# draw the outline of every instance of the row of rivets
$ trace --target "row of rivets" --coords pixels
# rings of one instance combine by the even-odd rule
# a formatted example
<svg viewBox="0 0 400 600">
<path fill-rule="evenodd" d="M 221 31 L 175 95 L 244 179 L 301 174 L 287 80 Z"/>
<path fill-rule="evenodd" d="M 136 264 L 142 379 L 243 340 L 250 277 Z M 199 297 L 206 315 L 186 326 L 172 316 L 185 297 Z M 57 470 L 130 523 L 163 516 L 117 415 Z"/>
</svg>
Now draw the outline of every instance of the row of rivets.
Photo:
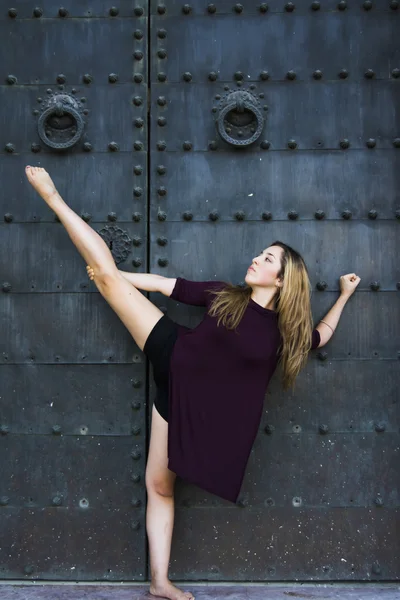
<svg viewBox="0 0 400 600">
<path fill-rule="evenodd" d="M 371 10 L 373 7 L 373 2 L 370 0 L 366 0 L 359 6 L 367 11 Z M 297 6 L 292 2 L 288 2 L 284 4 L 284 10 L 287 12 L 293 12 Z M 244 8 L 242 4 L 238 3 L 231 7 L 233 11 L 239 14 L 243 12 Z M 321 4 L 318 0 L 314 0 L 310 5 L 310 9 L 316 11 L 320 10 Z M 340 0 L 337 4 L 337 8 L 342 11 L 348 7 L 346 0 Z M 182 13 L 187 15 L 192 13 L 192 8 L 189 4 L 185 4 L 182 8 Z M 269 5 L 263 2 L 259 7 L 259 11 L 262 13 L 266 13 L 269 9 Z M 391 0 L 389 3 L 390 8 L 394 10 L 398 9 L 399 4 L 398 0 Z M 208 12 L 214 15 L 217 11 L 215 4 L 209 4 L 207 8 Z M 164 4 L 157 7 L 159 14 L 165 14 L 166 10 Z"/>
<path fill-rule="evenodd" d="M 232 77 L 238 84 L 246 79 L 246 74 L 241 71 L 235 71 Z M 297 79 L 297 74 L 292 68 L 285 74 L 284 78 L 291 82 Z M 266 81 L 271 79 L 271 73 L 265 70 L 261 70 L 258 76 L 261 81 Z M 8 74 L 5 80 L 8 85 L 14 85 L 18 83 L 18 79 L 16 75 Z M 366 69 L 363 76 L 367 79 L 374 79 L 377 73 L 372 69 Z M 185 71 L 180 78 L 184 81 L 189 82 L 193 80 L 193 74 L 189 71 Z M 94 82 L 94 77 L 87 73 L 81 76 L 83 83 L 89 84 Z M 346 69 L 341 69 L 337 74 L 340 79 L 347 79 L 351 73 Z M 109 83 L 118 83 L 119 79 L 118 73 L 110 73 L 108 76 Z M 312 77 L 317 80 L 322 79 L 323 73 L 321 69 L 317 69 L 312 72 Z M 57 77 L 57 82 L 63 84 L 58 89 L 64 90 L 63 86 L 66 82 L 66 76 L 60 73 Z M 217 81 L 219 74 L 215 71 L 211 71 L 208 75 L 209 81 Z M 133 77 L 135 83 L 141 83 L 145 77 L 140 73 L 136 73 Z M 396 67 L 391 72 L 391 76 L 395 79 L 400 78 L 400 69 Z M 159 81 L 163 82 L 167 80 L 167 73 L 158 73 L 157 77 Z M 143 99 L 136 95 L 133 102 L 137 106 L 143 104 Z M 137 51 L 134 54 L 137 61 L 143 59 L 143 53 Z M 162 58 L 166 58 L 167 55 L 165 50 L 159 50 L 157 54 Z M 53 92 L 50 88 L 46 90 L 47 94 L 52 94 Z M 77 94 L 77 89 L 73 88 L 70 93 Z M 86 102 L 86 98 L 82 97 L 80 102 Z M 256 85 L 252 84 L 249 89 L 254 89 Z M 37 98 L 38 102 L 42 102 L 43 98 Z M 277 77 L 274 81 L 283 81 Z M 263 93 L 260 97 L 265 98 Z M 229 86 L 224 88 L 229 90 Z"/>
<path fill-rule="evenodd" d="M 59 85 L 59 89 L 63 90 L 65 88 L 63 86 L 67 83 L 67 79 L 65 75 L 61 74 L 56 76 L 56 81 Z M 18 83 L 18 77 L 14 74 L 8 74 L 5 80 L 8 85 L 14 85 Z M 119 75 L 116 73 L 110 73 L 108 76 L 108 82 L 112 84 L 118 83 L 119 79 Z M 89 74 L 84 74 L 81 78 L 82 82 L 86 84 L 90 84 L 94 82 L 94 77 Z M 141 83 L 144 78 L 142 74 L 134 74 L 133 79 L 136 83 Z M 136 51 L 132 54 L 136 60 L 142 60 L 144 54 L 140 51 Z M 70 93 L 75 94 L 79 92 L 76 88 L 72 88 Z M 48 94 L 52 94 L 54 92 L 50 89 L 45 90 Z M 81 98 L 82 103 L 86 101 L 86 98 Z M 38 99 L 38 103 L 42 101 L 42 99 Z"/>
<path fill-rule="evenodd" d="M 40 7 L 34 7 L 32 14 L 35 18 L 41 18 L 45 11 Z M 297 6 L 292 2 L 286 2 L 283 9 L 287 12 L 293 12 Z M 374 3 L 370 0 L 365 0 L 360 7 L 367 11 L 371 10 Z M 336 4 L 339 11 L 345 11 L 348 5 L 346 0 L 341 0 Z M 60 7 L 58 11 L 58 16 L 65 18 L 69 16 L 69 11 L 64 7 Z M 231 9 L 238 14 L 243 13 L 244 9 L 243 4 L 237 3 Z M 119 9 L 116 7 L 111 7 L 107 13 L 112 17 L 117 17 L 119 14 Z M 320 2 L 316 0 L 310 4 L 310 9 L 314 11 L 320 10 L 321 6 Z M 145 10 L 141 7 L 137 7 L 133 9 L 134 15 L 139 17 L 144 15 Z M 392 10 L 397 10 L 399 6 L 399 0 L 391 0 L 388 4 Z M 16 18 L 18 14 L 17 8 L 9 8 L 8 12 L 9 18 Z M 264 14 L 268 12 L 269 8 L 269 4 L 263 3 L 259 5 L 259 11 Z M 215 14 L 217 10 L 216 4 L 209 4 L 206 11 L 210 14 Z M 188 15 L 192 12 L 191 5 L 185 4 L 182 8 L 182 13 Z M 165 5 L 158 5 L 157 10 L 158 14 L 164 15 L 167 9 Z"/>
<path fill-rule="evenodd" d="M 315 431 L 318 431 L 320 434 L 325 435 L 332 432 L 331 428 L 325 423 L 321 423 Z M 386 425 L 384 421 L 374 422 L 374 430 L 380 433 L 386 431 Z M 264 427 L 264 432 L 268 435 L 272 435 L 276 431 L 276 427 L 271 423 L 267 423 Z M 292 425 L 292 433 L 302 433 L 302 429 L 300 425 Z M 349 429 L 352 430 L 353 428 L 353 424 L 350 424 Z"/>
<path fill-rule="evenodd" d="M 44 15 L 44 10 L 40 7 L 35 7 L 32 12 L 32 15 L 36 18 L 40 18 Z M 69 16 L 69 11 L 64 7 L 60 7 L 58 11 L 58 16 L 64 18 Z M 115 17 L 119 15 L 119 9 L 116 7 L 111 7 L 108 12 L 110 16 Z M 11 18 L 15 18 L 18 16 L 18 12 L 16 8 L 10 8 L 8 11 L 8 16 Z M 140 7 L 137 7 L 133 9 L 135 16 L 143 16 L 144 12 L 144 9 Z"/>
<path fill-rule="evenodd" d="M 5 153 L 13 154 L 18 151 L 16 145 L 12 143 L 7 143 L 4 147 Z M 343 150 L 347 149 L 351 146 L 349 139 L 345 138 L 339 141 L 337 147 Z M 299 148 L 299 142 L 293 139 L 289 139 L 286 144 L 288 149 L 295 150 Z M 113 141 L 109 143 L 107 147 L 110 152 L 118 152 L 120 149 L 119 143 Z M 367 148 L 372 149 L 377 146 L 377 142 L 375 138 L 370 138 L 364 142 Z M 144 143 L 136 140 L 133 144 L 133 149 L 137 151 L 144 151 Z M 263 140 L 259 145 L 260 149 L 267 150 L 271 148 L 271 142 L 268 140 Z M 166 141 L 160 141 L 155 145 L 159 151 L 165 151 L 167 147 Z M 91 152 L 94 146 L 89 142 L 85 142 L 82 146 L 82 150 L 86 152 Z M 208 143 L 208 148 L 213 151 L 218 150 L 218 144 L 215 139 Z M 193 149 L 193 144 L 189 141 L 185 141 L 182 145 L 183 150 L 190 151 Z M 36 142 L 31 144 L 31 151 L 37 153 L 41 151 L 41 146 Z M 396 148 L 400 148 L 400 138 L 394 138 L 391 144 Z M 319 148 L 325 147 L 322 141 L 318 141 L 315 146 Z M 134 194 L 137 196 L 141 195 L 136 188 Z M 311 149 L 311 147 L 304 147 L 305 150 Z M 166 124 L 165 120 L 162 126 Z M 137 124 L 137 127 L 142 126 Z M 279 150 L 283 148 L 276 148 Z M 328 148 L 333 149 L 333 147 Z"/>
<path fill-rule="evenodd" d="M 328 285 L 326 281 L 317 281 L 316 288 L 319 291 L 324 291 L 327 289 Z M 381 287 L 380 281 L 374 281 L 370 282 L 369 286 L 372 291 L 379 291 Z M 167 258 L 163 257 L 157 260 L 157 262 L 160 267 L 164 267 L 168 266 L 169 262 Z M 12 285 L 8 282 L 3 282 L 2 287 L 2 291 L 8 293 L 12 290 Z M 55 434 L 61 433 L 61 429 L 58 425 L 54 425 L 51 431 Z M 141 264 L 140 259 L 136 259 L 131 263 L 135 266 L 140 266 Z M 35 360 L 35 356 L 31 353 L 28 358 L 31 360 Z M 61 358 L 58 354 L 55 358 L 55 362 L 59 362 Z M 396 282 L 396 288 L 400 291 L 400 282 Z M 106 359 L 112 362 L 114 360 L 114 356 L 111 356 Z M 0 429 L 0 433 L 4 434 L 9 432 L 5 429 L 4 431 Z M 8 356 L 6 355 L 2 357 L 6 360 L 8 360 Z M 61 289 L 62 285 L 57 285 L 57 288 Z M 84 356 L 80 358 L 83 360 L 88 357 Z M 139 264 L 135 263 L 139 260 Z M 85 287 L 88 286 L 84 283 Z"/>
<path fill-rule="evenodd" d="M 216 210 L 212 210 L 208 216 L 209 220 L 217 222 L 220 218 L 220 213 Z M 260 216 L 261 220 L 268 221 L 273 219 L 271 211 L 263 211 Z M 234 214 L 235 220 L 242 221 L 246 219 L 246 213 L 243 211 L 236 211 Z M 298 211 L 290 210 L 286 216 L 291 220 L 296 220 L 300 217 Z M 350 220 L 352 217 L 352 212 L 348 209 L 341 211 L 341 217 L 345 220 Z M 193 213 L 189 211 L 184 211 L 181 216 L 183 220 L 188 221 L 193 220 Z M 370 220 L 375 220 L 378 216 L 378 212 L 375 208 L 368 211 L 367 215 Z M 325 211 L 318 209 L 314 214 L 315 219 L 320 220 L 325 219 Z M 108 221 L 114 222 L 118 220 L 118 215 L 114 212 L 110 212 L 107 216 Z M 7 224 L 13 222 L 14 218 L 11 213 L 4 213 L 4 220 Z M 91 213 L 83 212 L 80 217 L 87 223 L 92 219 Z M 142 241 L 139 236 L 134 236 L 132 240 L 133 245 L 137 247 L 141 245 Z M 168 215 L 163 211 L 158 211 L 158 220 L 165 221 Z M 135 212 L 132 216 L 132 221 L 140 222 L 142 214 Z M 400 209 L 396 209 L 394 213 L 395 218 L 400 220 Z M 56 214 L 53 219 L 60 224 L 60 221 Z M 34 215 L 34 222 L 41 221 Z M 163 193 L 164 196 L 164 188 Z"/>
<path fill-rule="evenodd" d="M 63 503 L 63 496 L 60 494 L 52 497 L 51 500 L 51 506 L 61 506 Z M 7 506 L 10 502 L 10 498 L 7 496 L 0 496 L 0 506 Z M 87 498 L 82 498 L 79 502 L 79 506 L 82 508 L 89 508 L 89 502 Z M 139 507 L 142 503 L 140 499 L 134 498 L 131 501 L 131 505 L 135 507 Z M 137 482 L 141 480 L 140 474 L 131 474 L 131 481 Z M 34 505 L 32 498 L 29 503 L 30 507 Z"/>
<path fill-rule="evenodd" d="M 258 79 L 262 81 L 274 80 L 281 81 L 284 79 L 277 77 L 273 78 L 271 74 L 268 70 L 261 70 L 258 75 Z M 239 85 L 243 83 L 246 77 L 244 73 L 240 71 L 236 71 L 231 78 Z M 15 85 L 19 82 L 16 74 L 10 74 L 4 79 L 8 85 Z M 284 78 L 289 81 L 293 81 L 297 79 L 297 75 L 294 70 L 290 70 L 285 73 Z M 374 79 L 377 73 L 371 68 L 365 70 L 363 74 L 366 79 Z M 112 84 L 118 83 L 120 76 L 116 73 L 110 73 L 108 76 L 108 82 Z M 343 67 L 337 74 L 338 78 L 342 79 L 346 79 L 350 76 L 350 72 Z M 311 73 L 312 78 L 320 81 L 323 77 L 323 70 L 317 69 Z M 191 72 L 187 71 L 181 75 L 181 79 L 186 82 L 193 82 L 193 76 Z M 81 78 L 83 83 L 90 84 L 94 82 L 94 77 L 89 74 L 84 74 Z M 62 90 L 66 82 L 66 76 L 60 73 L 56 78 L 61 87 L 58 88 Z M 211 71 L 207 76 L 209 81 L 214 82 L 218 80 L 219 74 L 215 71 Z M 144 77 L 141 73 L 134 74 L 133 79 L 135 83 L 143 83 Z M 393 68 L 391 72 L 391 77 L 396 79 L 400 77 L 400 68 Z M 157 76 L 158 81 L 163 82 L 167 82 L 167 74 L 161 71 Z M 137 60 L 142 60 L 143 56 L 143 52 L 135 51 L 133 56 Z M 165 50 L 159 50 L 157 53 L 160 59 L 166 58 L 167 54 Z M 74 94 L 78 93 L 77 88 L 72 88 L 70 93 Z M 46 92 L 51 95 L 54 91 L 47 88 Z M 254 83 L 250 87 L 250 89 L 255 89 Z M 86 101 L 86 98 L 81 98 L 82 103 Z M 224 88 L 229 90 L 229 86 Z M 260 95 L 260 97 L 264 97 L 264 94 Z M 38 99 L 39 103 L 43 99 Z M 138 101 L 136 97 L 136 106 Z"/>
<path fill-rule="evenodd" d="M 243 72 L 238 71 L 233 74 L 233 79 L 236 81 L 238 85 L 243 82 L 246 76 Z M 265 69 L 259 72 L 258 78 L 262 81 L 266 81 L 271 79 L 271 73 Z M 343 68 L 336 73 L 339 79 L 347 79 L 350 75 L 349 69 Z M 294 70 L 290 70 L 285 73 L 284 78 L 289 81 L 293 81 L 297 79 L 297 75 Z M 376 74 L 374 70 L 368 67 L 363 74 L 366 79 L 371 79 L 375 78 Z M 194 80 L 191 72 L 187 71 L 180 76 L 182 80 L 189 83 Z M 316 80 L 321 80 L 323 76 L 323 71 L 320 69 L 315 69 L 311 75 Z M 213 71 L 208 74 L 208 80 L 213 82 L 217 81 L 219 76 L 217 72 Z M 167 82 L 167 75 L 164 71 L 157 74 L 157 78 L 159 82 Z M 394 78 L 400 78 L 400 68 L 393 68 L 390 75 Z M 166 51 L 158 51 L 159 58 L 166 58 Z M 280 77 L 275 77 L 275 81 L 282 81 Z"/>
</svg>

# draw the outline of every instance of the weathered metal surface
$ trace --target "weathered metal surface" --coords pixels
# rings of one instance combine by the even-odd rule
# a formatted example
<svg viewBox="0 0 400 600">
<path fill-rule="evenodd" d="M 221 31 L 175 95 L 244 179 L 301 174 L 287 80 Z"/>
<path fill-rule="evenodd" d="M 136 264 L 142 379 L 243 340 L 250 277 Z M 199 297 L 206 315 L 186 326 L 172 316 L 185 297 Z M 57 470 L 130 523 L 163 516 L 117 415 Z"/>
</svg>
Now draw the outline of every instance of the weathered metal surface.
<svg viewBox="0 0 400 600">
<path fill-rule="evenodd" d="M 171 0 L 150 4 L 150 52 L 147 47 L 148 3 L 69 2 L 67 9 L 50 0 L 42 9 L 25 0 L 0 11 L 0 63 L 5 66 L 0 98 L 2 108 L 0 169 L 3 191 L 0 197 L 1 340 L 0 345 L 0 447 L 2 459 L 0 491 L 0 572 L 3 579 L 147 580 L 144 469 L 148 436 L 146 411 L 155 387 L 146 380 L 145 360 L 130 335 L 87 278 L 82 260 L 54 215 L 23 178 L 23 167 L 29 163 L 48 168 L 67 203 L 107 239 L 120 268 L 197 279 L 242 280 L 252 257 L 277 238 L 300 250 L 310 270 L 315 322 L 324 315 L 337 297 L 339 275 L 355 271 L 363 280 L 345 310 L 330 345 L 314 353 L 292 392 L 282 393 L 277 372 L 266 395 L 265 409 L 237 508 L 179 479 L 176 484 L 176 513 L 170 577 L 205 580 L 387 580 L 399 578 L 399 429 L 398 358 L 400 333 L 399 296 L 399 116 L 400 48 L 397 38 L 400 10 L 397 0 L 358 3 L 299 1 L 280 4 L 193 1 L 190 5 Z M 72 139 L 73 119 L 61 121 L 60 109 L 41 137 L 38 130 L 40 116 L 54 93 L 73 98 L 82 114 L 81 138 L 60 154 L 45 137 Z M 220 128 L 231 128 L 236 143 L 254 131 L 240 100 L 216 130 L 216 119 L 226 99 L 240 90 L 258 99 L 263 130 L 252 145 L 235 149 Z M 204 311 L 169 301 L 159 293 L 150 298 L 179 322 L 196 326 Z M 305 592 L 319 598 L 384 598 L 383 588 L 329 590 L 325 587 Z M 302 587 L 260 590 L 276 598 L 304 592 Z M 223 597 L 253 597 L 254 588 L 230 588 Z M 218 597 L 220 591 L 198 588 L 197 597 Z M 147 120 L 148 68 L 151 91 Z M 152 184 L 147 192 L 147 162 Z M 148 125 L 152 134 L 148 161 Z M 398 585 L 386 593 L 398 594 Z"/>
<path fill-rule="evenodd" d="M 86 275 L 85 265 L 59 221 L 24 178 L 24 167 L 28 164 L 46 167 L 67 204 L 104 237 L 120 269 L 147 271 L 147 2 L 138 7 L 124 0 L 114 7 L 104 2 L 70 2 L 65 8 L 50 0 L 41 7 L 24 0 L 13 7 L 0 1 L 0 60 L 3 70 L 0 101 L 2 107 L 0 169 L 3 192 L 0 196 L 0 273 L 1 277 L 0 310 L 1 333 L 0 348 L 0 562 L 2 579 L 147 579 L 145 515 L 146 492 L 144 479 L 148 440 L 148 420 L 146 360 L 129 333 Z"/>
<path fill-rule="evenodd" d="M 297 579 L 348 580 L 395 579 L 400 577 L 398 529 L 400 475 L 397 468 L 399 452 L 398 342 L 400 338 L 399 203 L 399 107 L 400 48 L 397 33 L 400 10 L 397 1 L 351 4 L 346 2 L 232 3 L 227 1 L 205 4 L 197 0 L 185 5 L 174 1 L 152 4 L 151 109 L 151 154 L 150 221 L 151 271 L 191 279 L 242 282 L 252 258 L 276 239 L 292 244 L 306 259 L 313 290 L 312 305 L 315 323 L 326 314 L 338 296 L 340 274 L 356 272 L 362 282 L 344 309 L 337 331 L 327 346 L 313 353 L 293 392 L 283 394 L 277 371 L 266 396 L 265 410 L 238 502 L 242 515 L 230 504 L 178 479 L 176 488 L 177 510 L 171 576 L 187 579 L 244 580 Z M 215 126 L 225 98 L 239 90 L 258 97 L 265 122 L 261 135 L 252 145 L 236 149 Z M 246 140 L 256 125 L 239 103 L 222 123 L 239 140 Z M 181 323 L 195 327 L 203 315 L 203 309 L 169 302 L 169 315 Z M 154 293 L 153 300 L 161 305 L 164 300 Z M 248 124 L 241 131 L 231 124 Z"/>
</svg>

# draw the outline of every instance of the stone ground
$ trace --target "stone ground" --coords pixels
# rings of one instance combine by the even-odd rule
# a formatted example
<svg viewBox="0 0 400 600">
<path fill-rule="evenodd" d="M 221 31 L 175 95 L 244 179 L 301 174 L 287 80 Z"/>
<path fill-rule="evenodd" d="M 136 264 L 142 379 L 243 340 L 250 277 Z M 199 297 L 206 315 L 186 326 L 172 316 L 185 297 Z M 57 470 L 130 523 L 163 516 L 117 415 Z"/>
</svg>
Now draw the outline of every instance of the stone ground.
<svg viewBox="0 0 400 600">
<path fill-rule="evenodd" d="M 349 583 L 317 584 L 305 583 L 287 584 L 273 583 L 269 584 L 259 583 L 240 584 L 224 583 L 219 584 L 211 583 L 197 583 L 173 581 L 173 583 L 185 591 L 191 591 L 197 600 L 286 600 L 290 598 L 308 600 L 400 600 L 400 582 L 390 583 L 361 583 L 353 584 Z M 0 585 L 0 600 L 155 600 L 156 597 L 148 593 L 149 584 L 137 583 L 107 584 L 68 583 L 20 582 L 8 582 L 2 581 Z"/>
</svg>

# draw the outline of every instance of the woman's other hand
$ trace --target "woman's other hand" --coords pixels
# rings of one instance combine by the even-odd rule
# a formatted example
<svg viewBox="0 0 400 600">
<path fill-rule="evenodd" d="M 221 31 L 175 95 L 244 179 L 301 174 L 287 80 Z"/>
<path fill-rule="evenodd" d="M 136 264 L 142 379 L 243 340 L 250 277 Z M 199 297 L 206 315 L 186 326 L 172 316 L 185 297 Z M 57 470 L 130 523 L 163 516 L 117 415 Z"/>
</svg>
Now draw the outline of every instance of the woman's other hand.
<svg viewBox="0 0 400 600">
<path fill-rule="evenodd" d="M 340 289 L 342 295 L 351 296 L 355 290 L 361 280 L 355 273 L 350 273 L 340 277 Z"/>
<path fill-rule="evenodd" d="M 86 268 L 89 279 L 93 281 L 94 277 L 94 272 L 93 268 L 88 265 Z"/>
</svg>

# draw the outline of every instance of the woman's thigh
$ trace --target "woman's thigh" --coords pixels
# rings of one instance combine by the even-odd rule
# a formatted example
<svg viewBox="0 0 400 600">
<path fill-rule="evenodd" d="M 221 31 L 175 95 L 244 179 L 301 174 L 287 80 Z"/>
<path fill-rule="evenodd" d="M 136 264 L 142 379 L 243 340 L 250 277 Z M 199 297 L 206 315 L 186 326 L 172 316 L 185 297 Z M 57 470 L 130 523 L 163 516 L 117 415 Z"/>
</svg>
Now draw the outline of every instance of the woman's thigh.
<svg viewBox="0 0 400 600">
<path fill-rule="evenodd" d="M 146 468 L 146 475 L 145 477 L 147 490 L 151 490 L 163 495 L 173 495 L 176 474 L 168 469 L 168 456 L 167 452 L 168 432 L 168 424 L 161 416 L 153 403 L 149 453 Z"/>
<path fill-rule="evenodd" d="M 142 351 L 148 337 L 157 322 L 163 317 L 164 313 L 150 301 L 136 288 L 116 271 L 116 275 L 108 275 L 101 281 L 95 281 L 96 285 L 103 296 L 111 307 L 116 313 L 132 335 L 136 343 Z"/>
</svg>

